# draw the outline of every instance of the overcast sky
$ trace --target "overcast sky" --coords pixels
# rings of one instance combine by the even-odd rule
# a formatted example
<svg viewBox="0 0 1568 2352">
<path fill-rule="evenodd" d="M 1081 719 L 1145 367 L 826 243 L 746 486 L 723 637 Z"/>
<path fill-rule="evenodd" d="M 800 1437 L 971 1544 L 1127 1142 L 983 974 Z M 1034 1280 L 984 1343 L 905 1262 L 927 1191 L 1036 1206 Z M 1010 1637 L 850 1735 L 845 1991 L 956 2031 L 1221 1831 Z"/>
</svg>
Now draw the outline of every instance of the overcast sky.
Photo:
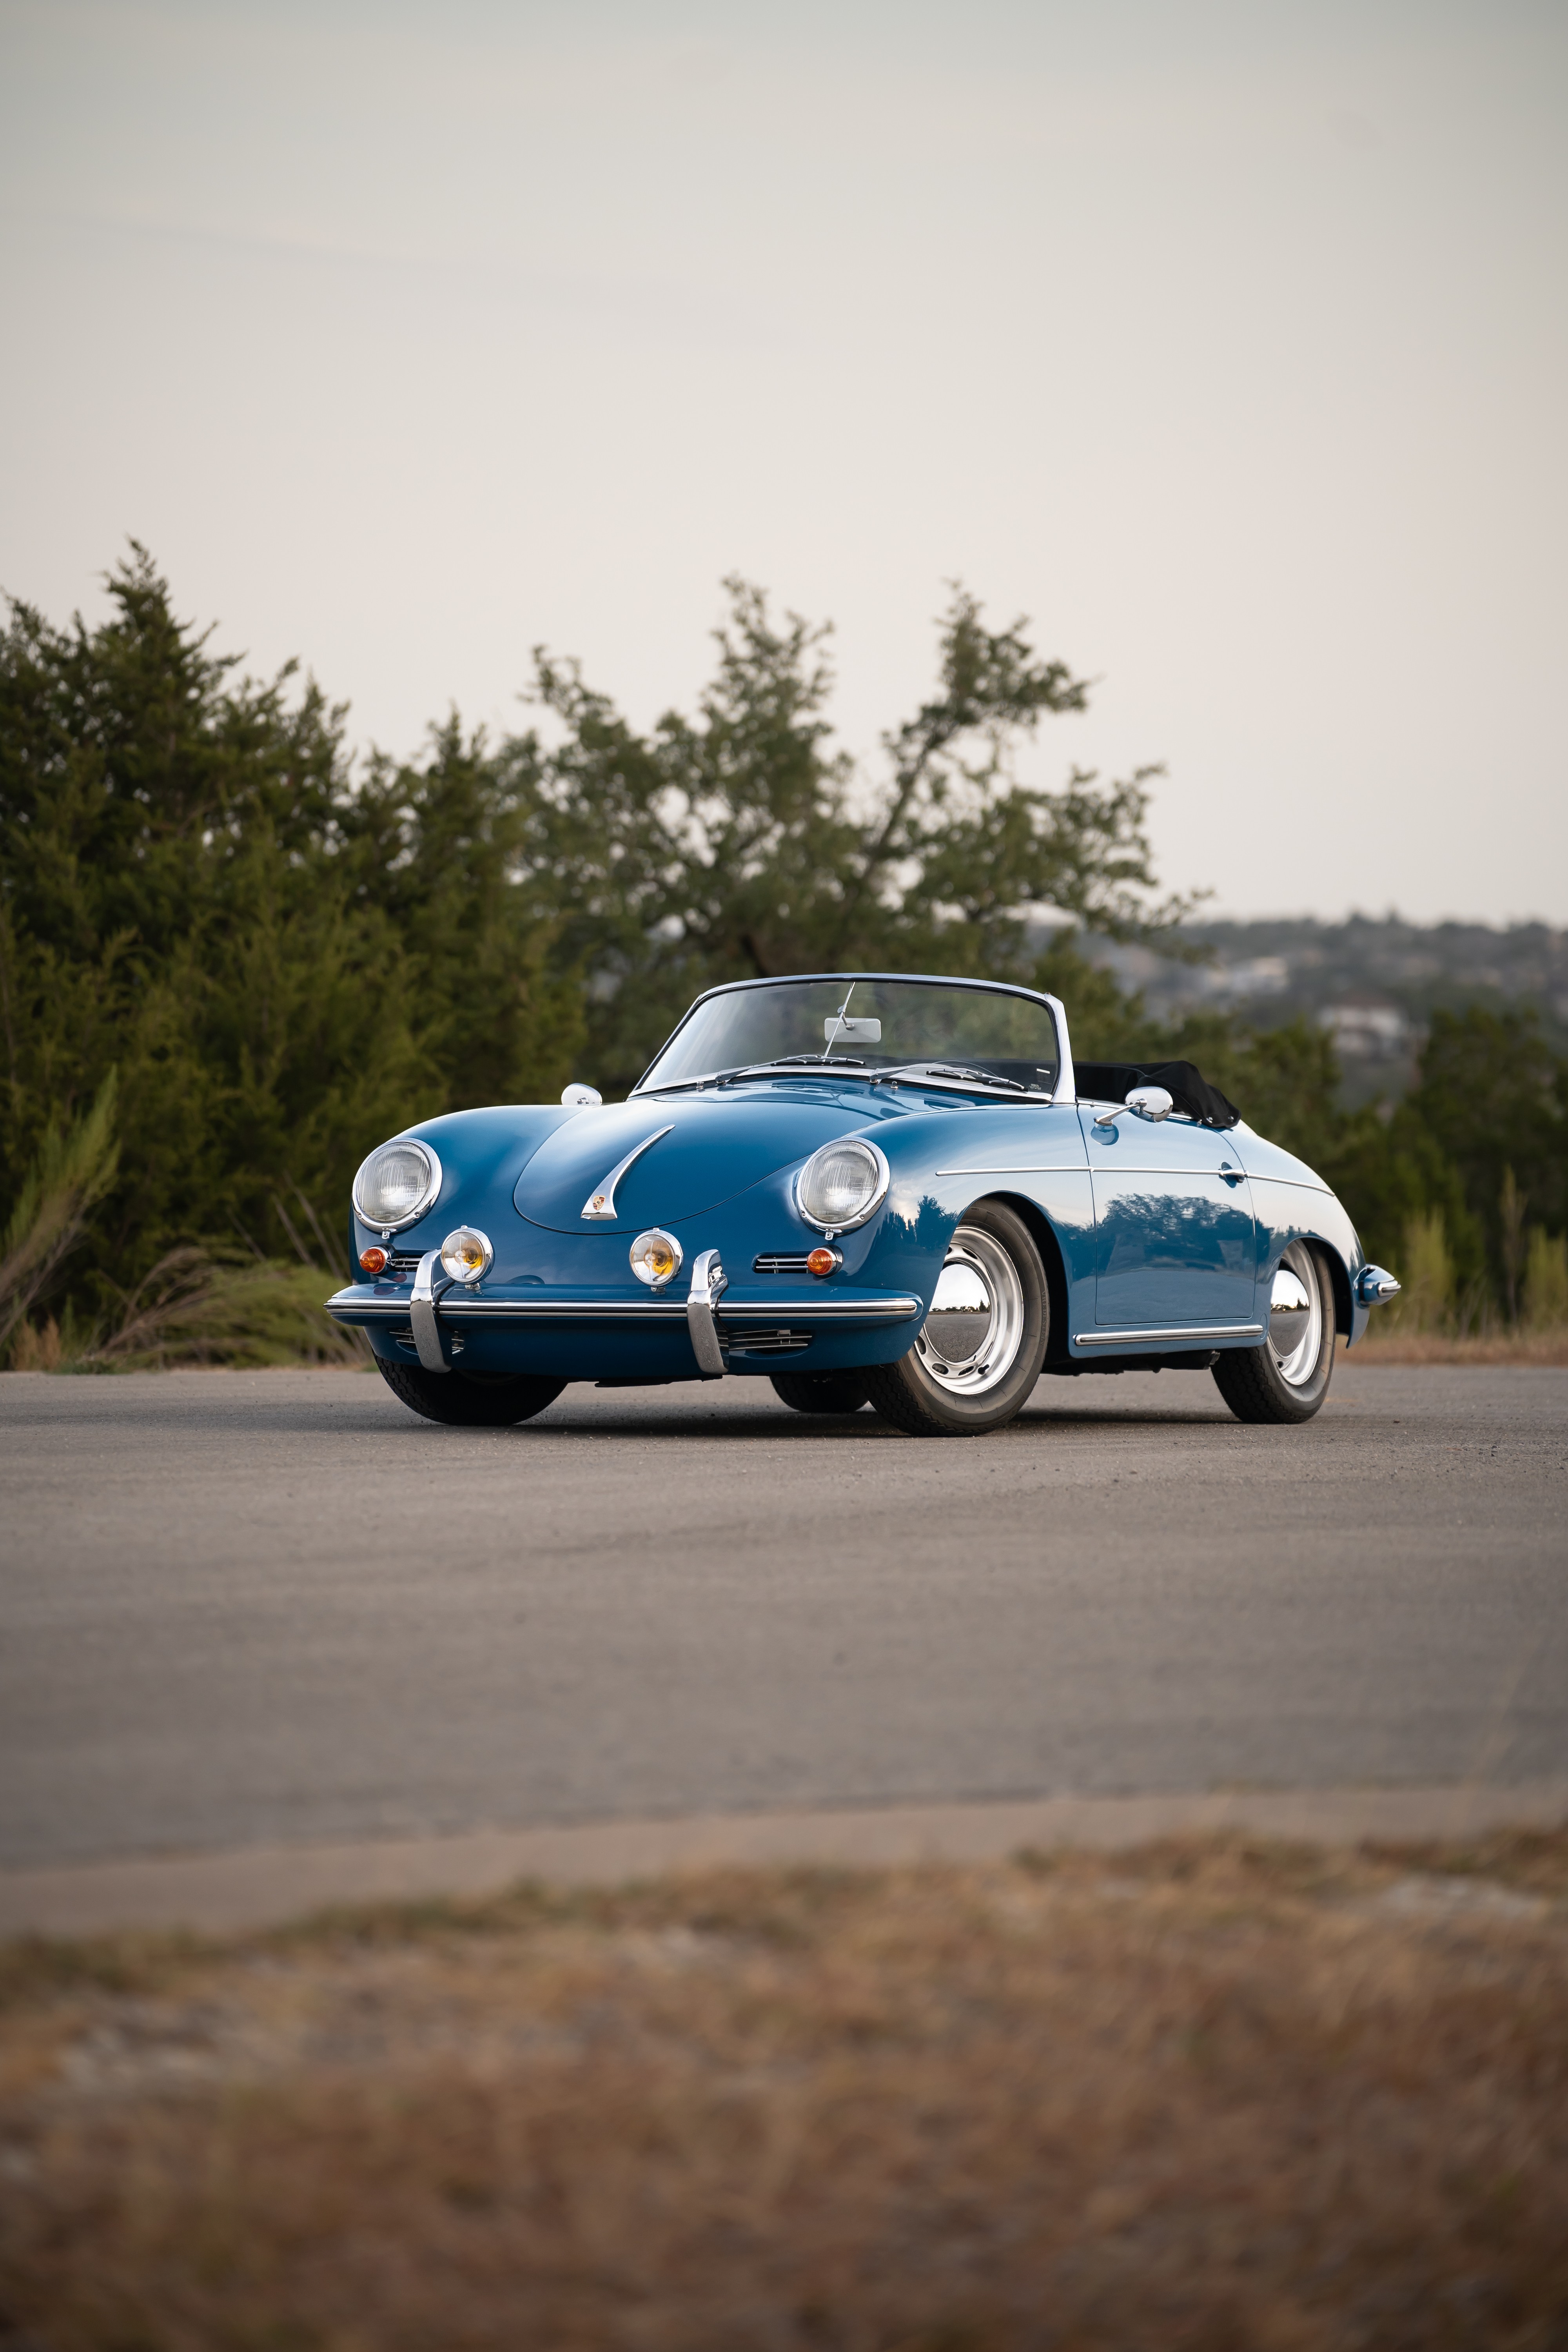
<svg viewBox="0 0 1568 2352">
<path fill-rule="evenodd" d="M 264 671 L 297 653 L 352 710 L 353 735 L 407 753 L 449 703 L 497 729 L 517 725 L 533 643 L 572 654 L 640 722 L 696 691 L 730 571 L 837 625 L 839 725 L 859 753 L 926 691 L 944 583 L 956 577 L 1098 684 L 1088 716 L 1047 722 L 1027 772 L 1166 761 L 1153 820 L 1164 879 L 1214 888 L 1221 910 L 1568 919 L 1564 651 L 1568 639 L 1568 7 L 1526 0 L 834 0 L 443 1 L 0 2 L 0 584 L 58 617 L 102 611 L 100 575 L 134 533 L 171 574 L 179 605 Z"/>
</svg>

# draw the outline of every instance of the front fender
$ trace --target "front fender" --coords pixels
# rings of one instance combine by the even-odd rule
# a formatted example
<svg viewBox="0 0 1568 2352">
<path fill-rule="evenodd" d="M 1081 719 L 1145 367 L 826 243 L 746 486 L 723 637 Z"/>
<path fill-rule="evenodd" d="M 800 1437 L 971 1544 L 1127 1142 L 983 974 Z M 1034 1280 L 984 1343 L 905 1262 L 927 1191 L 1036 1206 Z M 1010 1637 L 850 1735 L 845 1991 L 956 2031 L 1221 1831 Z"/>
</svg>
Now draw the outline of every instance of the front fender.
<svg viewBox="0 0 1568 2352">
<path fill-rule="evenodd" d="M 1371 1307 L 1362 1297 L 1358 1278 L 1367 1262 L 1352 1223 L 1335 1194 L 1308 1164 L 1242 1126 L 1233 1131 L 1237 1154 L 1250 1179 L 1258 1233 L 1258 1315 L 1266 1322 L 1273 1280 L 1286 1248 L 1298 1239 L 1318 1244 L 1329 1265 L 1334 1294 L 1336 1328 L 1352 1346 L 1364 1333 Z"/>
</svg>

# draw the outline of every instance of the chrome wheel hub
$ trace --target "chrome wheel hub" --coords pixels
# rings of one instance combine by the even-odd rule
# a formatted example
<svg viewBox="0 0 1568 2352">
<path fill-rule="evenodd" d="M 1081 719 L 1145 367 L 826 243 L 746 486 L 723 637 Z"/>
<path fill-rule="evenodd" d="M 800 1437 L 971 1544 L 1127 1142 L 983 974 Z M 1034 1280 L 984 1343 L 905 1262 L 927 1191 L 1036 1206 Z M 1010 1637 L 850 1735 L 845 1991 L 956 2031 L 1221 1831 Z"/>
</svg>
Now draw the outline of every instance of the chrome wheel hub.
<svg viewBox="0 0 1568 2352">
<path fill-rule="evenodd" d="M 1290 1386 L 1300 1387 L 1310 1380 L 1317 1367 L 1322 1339 L 1323 1314 L 1320 1280 L 1305 1244 L 1289 1244 L 1273 1278 L 1268 1342 L 1281 1378 Z"/>
<path fill-rule="evenodd" d="M 994 1236 L 981 1229 L 960 1226 L 952 1236 L 927 1318 L 915 1344 L 917 1356 L 929 1376 L 948 1393 L 973 1397 L 994 1388 L 1013 1369 L 1026 1328 L 1023 1285 L 1010 1255 Z"/>
</svg>

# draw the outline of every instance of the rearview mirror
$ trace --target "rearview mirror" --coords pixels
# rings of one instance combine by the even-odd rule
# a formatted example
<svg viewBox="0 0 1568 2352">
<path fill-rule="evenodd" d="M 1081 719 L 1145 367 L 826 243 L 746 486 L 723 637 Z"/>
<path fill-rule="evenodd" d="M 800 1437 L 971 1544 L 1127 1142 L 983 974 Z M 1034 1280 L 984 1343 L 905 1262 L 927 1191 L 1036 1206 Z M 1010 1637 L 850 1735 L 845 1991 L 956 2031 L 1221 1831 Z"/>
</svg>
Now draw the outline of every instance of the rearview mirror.
<svg viewBox="0 0 1568 2352">
<path fill-rule="evenodd" d="M 879 1018 L 861 1016 L 857 1017 L 839 1014 L 827 1016 L 824 1023 L 825 1042 L 829 1045 L 838 1043 L 859 1045 L 877 1045 L 881 1041 L 881 1024 Z"/>
</svg>

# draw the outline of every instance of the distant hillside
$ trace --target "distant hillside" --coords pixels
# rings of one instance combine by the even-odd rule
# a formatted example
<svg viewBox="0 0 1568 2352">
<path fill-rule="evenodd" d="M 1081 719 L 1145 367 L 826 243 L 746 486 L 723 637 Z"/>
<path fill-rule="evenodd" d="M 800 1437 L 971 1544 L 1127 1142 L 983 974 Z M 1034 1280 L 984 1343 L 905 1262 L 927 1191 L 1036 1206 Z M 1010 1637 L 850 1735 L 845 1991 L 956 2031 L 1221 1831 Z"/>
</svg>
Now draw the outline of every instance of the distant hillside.
<svg viewBox="0 0 1568 2352">
<path fill-rule="evenodd" d="M 1403 1093 L 1429 1017 L 1437 1007 L 1531 1003 L 1540 1012 L 1546 1034 L 1560 1050 L 1568 1045 L 1568 932 L 1534 922 L 1500 929 L 1453 922 L 1423 927 L 1392 916 L 1378 919 L 1356 916 L 1337 925 L 1302 918 L 1194 924 L 1185 936 L 1210 950 L 1210 961 L 1195 965 L 1178 964 L 1144 950 L 1093 941 L 1087 951 L 1142 994 L 1151 1011 L 1170 1015 L 1197 1005 L 1237 1012 L 1254 1025 L 1268 1027 L 1303 1014 L 1332 1029 L 1344 1067 L 1346 1100 L 1353 1104 Z"/>
</svg>

